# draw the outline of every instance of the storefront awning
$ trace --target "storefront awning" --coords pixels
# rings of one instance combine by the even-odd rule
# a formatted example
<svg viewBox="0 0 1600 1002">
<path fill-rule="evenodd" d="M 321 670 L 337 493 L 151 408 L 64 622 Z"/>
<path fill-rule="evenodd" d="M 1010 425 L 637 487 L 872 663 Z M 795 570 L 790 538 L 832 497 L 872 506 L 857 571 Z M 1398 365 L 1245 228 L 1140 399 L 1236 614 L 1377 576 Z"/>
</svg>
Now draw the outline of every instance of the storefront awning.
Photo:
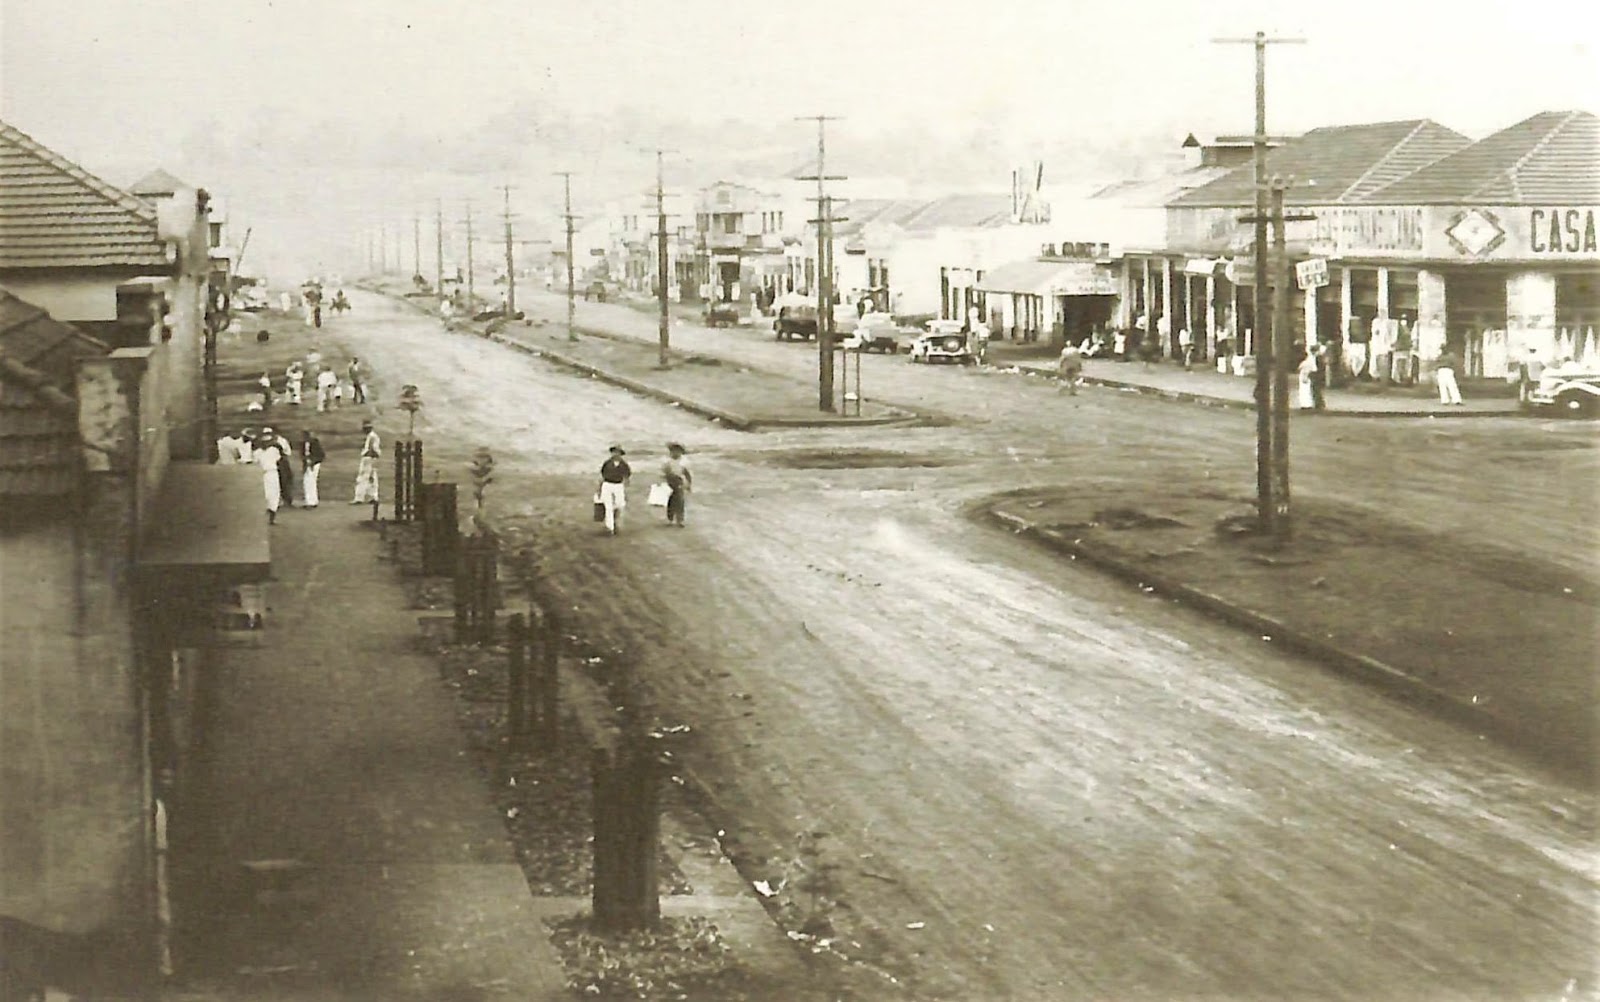
<svg viewBox="0 0 1600 1002">
<path fill-rule="evenodd" d="M 1183 273 L 1187 275 L 1204 276 L 1211 276 L 1220 262 L 1211 258 L 1190 258 L 1184 263 Z"/>
<path fill-rule="evenodd" d="M 198 462 L 174 462 L 168 467 L 160 493 L 145 517 L 147 527 L 139 549 L 138 571 L 154 583 L 202 580 L 222 585 L 262 580 L 270 573 L 270 549 L 260 469 L 253 465 L 216 465 Z"/>
<path fill-rule="evenodd" d="M 986 274 L 977 284 L 981 291 L 1043 296 L 1062 295 L 1116 295 L 1118 291 L 1117 274 L 1112 268 L 1089 261 L 1070 262 L 1026 260 L 1003 265 Z"/>
</svg>

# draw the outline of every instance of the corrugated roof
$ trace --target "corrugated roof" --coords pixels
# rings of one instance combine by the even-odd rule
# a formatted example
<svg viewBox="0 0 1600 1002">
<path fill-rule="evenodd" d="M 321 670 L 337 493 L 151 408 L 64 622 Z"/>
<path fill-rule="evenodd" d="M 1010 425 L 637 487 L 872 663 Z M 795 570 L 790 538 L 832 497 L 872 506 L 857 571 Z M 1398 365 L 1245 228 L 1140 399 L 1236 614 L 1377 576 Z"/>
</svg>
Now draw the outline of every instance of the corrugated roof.
<svg viewBox="0 0 1600 1002">
<path fill-rule="evenodd" d="M 1301 205 L 1328 204 L 1352 201 L 1470 145 L 1470 139 L 1429 119 L 1318 128 L 1267 154 L 1267 175 L 1281 175 L 1293 181 L 1286 200 Z M 1254 165 L 1244 165 L 1168 203 L 1174 207 L 1243 206 L 1254 203 Z"/>
<path fill-rule="evenodd" d="M 972 228 L 1005 225 L 1011 220 L 1011 197 L 1007 194 L 977 193 L 961 193 L 926 199 L 854 199 L 842 204 L 839 211 L 848 218 L 848 228 L 841 228 L 838 232 L 855 232 L 868 223 L 887 223 L 910 231 L 926 231 L 944 228 Z"/>
<path fill-rule="evenodd" d="M 74 491 L 81 468 L 76 408 L 72 401 L 77 359 L 107 354 L 111 348 L 72 326 L 52 319 L 46 312 L 0 288 L 0 496 L 58 496 Z"/>
<path fill-rule="evenodd" d="M 112 266 L 161 267 L 168 263 L 165 244 L 159 237 L 155 209 L 145 201 L 94 176 L 10 126 L 0 122 L 0 268 L 67 268 Z"/>
<path fill-rule="evenodd" d="M 1438 160 L 1406 176 L 1366 193 L 1364 201 L 1387 204 L 1589 204 L 1600 203 L 1600 118 L 1586 111 L 1539 113 Z"/>
</svg>

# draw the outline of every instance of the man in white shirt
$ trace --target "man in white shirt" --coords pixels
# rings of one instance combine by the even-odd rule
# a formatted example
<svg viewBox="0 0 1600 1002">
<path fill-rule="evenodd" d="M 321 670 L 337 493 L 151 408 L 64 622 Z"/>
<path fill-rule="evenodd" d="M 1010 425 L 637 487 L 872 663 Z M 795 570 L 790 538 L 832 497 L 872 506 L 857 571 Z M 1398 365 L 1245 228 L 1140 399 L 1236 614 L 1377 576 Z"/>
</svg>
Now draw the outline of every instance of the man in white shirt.
<svg viewBox="0 0 1600 1002">
<path fill-rule="evenodd" d="M 379 437 L 374 429 L 371 421 L 363 421 L 362 428 L 365 435 L 359 462 L 352 504 L 376 503 L 380 500 L 377 462 L 381 455 L 381 446 Z"/>
<path fill-rule="evenodd" d="M 324 412 L 336 406 L 336 392 L 338 385 L 338 377 L 329 366 L 323 366 L 318 374 L 316 383 L 318 395 L 317 411 Z"/>
</svg>

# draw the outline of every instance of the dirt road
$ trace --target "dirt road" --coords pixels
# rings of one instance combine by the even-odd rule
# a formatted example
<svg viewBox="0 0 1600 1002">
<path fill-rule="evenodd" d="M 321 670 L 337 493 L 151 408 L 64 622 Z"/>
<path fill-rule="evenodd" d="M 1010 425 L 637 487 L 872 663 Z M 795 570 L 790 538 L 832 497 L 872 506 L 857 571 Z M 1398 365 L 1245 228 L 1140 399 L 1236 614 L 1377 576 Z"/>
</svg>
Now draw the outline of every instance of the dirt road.
<svg viewBox="0 0 1600 1002">
<path fill-rule="evenodd" d="M 1594 796 L 1562 786 L 1473 736 L 1242 635 L 968 522 L 963 507 L 994 490 L 1092 475 L 1137 481 L 1179 476 L 1249 482 L 1250 416 L 1103 392 L 1067 399 L 1035 380 L 872 360 L 868 393 L 973 416 L 962 427 L 739 434 L 575 377 L 364 295 L 338 332 L 370 362 L 386 398 L 404 381 L 420 385 L 432 464 L 447 470 L 483 443 L 500 459 L 490 514 L 529 539 L 598 644 L 633 647 L 665 721 L 693 727 L 677 752 L 702 780 L 747 867 L 787 881 L 785 899 L 834 925 L 833 948 L 885 973 L 882 992 L 924 999 L 1519 999 L 1585 997 L 1596 992 L 1597 876 Z M 1334 420 L 1302 425 L 1302 488 L 1387 510 L 1419 525 L 1522 537 L 1530 551 L 1593 574 L 1595 448 L 1591 430 L 1495 420 L 1387 423 Z M 620 538 L 601 537 L 586 520 L 589 486 L 607 443 L 622 441 L 639 471 L 638 502 L 669 437 L 689 443 L 698 487 L 686 531 L 663 528 L 640 505 Z M 754 333 L 674 331 L 686 348 L 727 344 L 747 363 L 808 373 L 815 351 L 761 342 Z M 819 901 L 796 891 L 795 838 L 819 830 L 831 872 Z M 579 319 L 653 334 L 653 321 L 624 308 L 584 305 Z"/>
</svg>

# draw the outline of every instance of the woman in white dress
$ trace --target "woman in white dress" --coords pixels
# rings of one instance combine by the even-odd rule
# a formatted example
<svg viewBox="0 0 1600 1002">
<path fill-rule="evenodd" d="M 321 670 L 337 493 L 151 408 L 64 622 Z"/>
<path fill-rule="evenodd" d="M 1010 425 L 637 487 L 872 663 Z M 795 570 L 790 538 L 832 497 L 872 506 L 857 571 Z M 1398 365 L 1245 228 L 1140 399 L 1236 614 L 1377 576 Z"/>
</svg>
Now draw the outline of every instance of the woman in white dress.
<svg viewBox="0 0 1600 1002">
<path fill-rule="evenodd" d="M 1310 410 L 1315 408 L 1315 398 L 1314 385 L 1318 364 L 1316 352 L 1307 351 L 1298 368 L 1298 390 L 1299 408 L 1303 410 Z"/>
</svg>

